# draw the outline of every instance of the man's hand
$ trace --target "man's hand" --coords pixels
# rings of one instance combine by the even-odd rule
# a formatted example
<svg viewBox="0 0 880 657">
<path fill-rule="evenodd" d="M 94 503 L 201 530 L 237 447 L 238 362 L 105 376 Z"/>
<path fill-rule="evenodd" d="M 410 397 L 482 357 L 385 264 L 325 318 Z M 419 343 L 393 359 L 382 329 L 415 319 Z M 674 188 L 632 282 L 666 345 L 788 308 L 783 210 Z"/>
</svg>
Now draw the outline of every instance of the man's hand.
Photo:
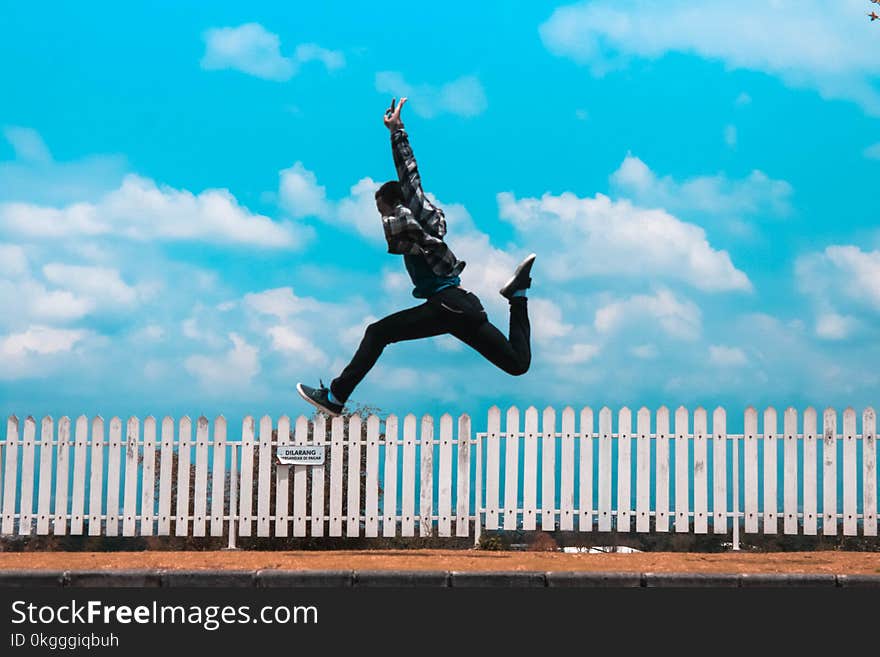
<svg viewBox="0 0 880 657">
<path fill-rule="evenodd" d="M 383 119 L 385 126 L 392 132 L 397 129 L 403 128 L 403 124 L 400 118 L 400 113 L 404 104 L 407 102 L 407 97 L 402 97 L 395 108 L 396 98 L 393 98 L 389 109 L 386 110 Z"/>
</svg>

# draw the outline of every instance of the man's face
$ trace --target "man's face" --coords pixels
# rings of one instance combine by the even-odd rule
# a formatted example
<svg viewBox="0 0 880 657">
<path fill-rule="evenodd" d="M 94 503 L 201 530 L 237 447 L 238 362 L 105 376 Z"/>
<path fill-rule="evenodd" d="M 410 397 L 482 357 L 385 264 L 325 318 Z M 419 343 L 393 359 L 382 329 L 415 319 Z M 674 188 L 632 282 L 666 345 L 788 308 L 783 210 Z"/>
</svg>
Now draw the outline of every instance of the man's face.
<svg viewBox="0 0 880 657">
<path fill-rule="evenodd" d="M 377 209 L 382 216 L 389 216 L 393 214 L 393 207 L 387 203 L 380 197 L 376 197 L 376 205 Z"/>
</svg>

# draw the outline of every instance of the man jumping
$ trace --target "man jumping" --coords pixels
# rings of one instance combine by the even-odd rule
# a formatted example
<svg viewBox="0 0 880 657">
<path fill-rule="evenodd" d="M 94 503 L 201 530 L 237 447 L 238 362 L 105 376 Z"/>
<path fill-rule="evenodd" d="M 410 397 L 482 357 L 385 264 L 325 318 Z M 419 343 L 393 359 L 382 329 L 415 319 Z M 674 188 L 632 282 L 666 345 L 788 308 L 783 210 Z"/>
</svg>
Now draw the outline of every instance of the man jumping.
<svg viewBox="0 0 880 657">
<path fill-rule="evenodd" d="M 387 345 L 397 342 L 450 334 L 472 347 L 499 368 L 512 375 L 523 375 L 530 366 L 530 328 L 525 291 L 531 284 L 530 272 L 536 256 L 532 253 L 518 265 L 513 275 L 499 291 L 510 303 L 509 338 L 489 322 L 485 310 L 477 296 L 461 287 L 459 278 L 466 262 L 457 259 L 443 240 L 446 233 L 445 214 L 425 196 L 415 159 L 399 114 L 408 98 L 402 97 L 397 107 L 394 100 L 382 119 L 391 134 L 392 153 L 399 180 L 386 182 L 375 193 L 376 206 L 381 216 L 389 253 L 403 255 L 404 263 L 414 286 L 413 297 L 427 300 L 422 304 L 390 315 L 369 325 L 352 360 L 328 388 L 321 383 L 318 389 L 297 383 L 297 391 L 305 400 L 331 416 L 339 415 L 352 392 L 374 365 Z"/>
</svg>

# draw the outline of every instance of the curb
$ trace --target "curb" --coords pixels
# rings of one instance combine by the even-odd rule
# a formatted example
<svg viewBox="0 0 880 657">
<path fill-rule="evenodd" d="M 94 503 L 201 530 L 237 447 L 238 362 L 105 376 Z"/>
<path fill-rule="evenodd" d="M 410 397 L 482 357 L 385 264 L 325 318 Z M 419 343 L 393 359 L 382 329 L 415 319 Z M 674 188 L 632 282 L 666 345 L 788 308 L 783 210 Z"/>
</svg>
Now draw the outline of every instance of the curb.
<svg viewBox="0 0 880 657">
<path fill-rule="evenodd" d="M 831 588 L 880 588 L 880 575 L 851 574 L 707 573 L 658 573 L 579 571 L 490 571 L 320 570 L 302 571 L 267 569 L 254 571 L 240 570 L 90 570 L 68 571 L 32 570 L 0 570 L 0 588 L 297 588 L 594 588 Z"/>
</svg>

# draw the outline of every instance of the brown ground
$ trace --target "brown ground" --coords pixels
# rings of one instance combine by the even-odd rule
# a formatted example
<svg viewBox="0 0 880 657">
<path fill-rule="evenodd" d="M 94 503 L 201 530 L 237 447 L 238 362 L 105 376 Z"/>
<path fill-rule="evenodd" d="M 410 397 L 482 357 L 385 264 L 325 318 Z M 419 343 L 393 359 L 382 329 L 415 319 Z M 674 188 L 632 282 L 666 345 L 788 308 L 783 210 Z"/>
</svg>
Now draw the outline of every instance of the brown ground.
<svg viewBox="0 0 880 657">
<path fill-rule="evenodd" d="M 100 569 L 234 569 L 253 570 L 267 568 L 301 570 L 433 570 L 459 571 L 573 571 L 753 573 L 819 573 L 880 575 L 880 552 L 828 551 L 760 553 L 665 553 L 651 552 L 620 554 L 571 554 L 556 552 L 456 550 L 418 550 L 301 551 L 127 552 L 0 552 L 0 570 L 19 569 L 91 570 Z"/>
</svg>

